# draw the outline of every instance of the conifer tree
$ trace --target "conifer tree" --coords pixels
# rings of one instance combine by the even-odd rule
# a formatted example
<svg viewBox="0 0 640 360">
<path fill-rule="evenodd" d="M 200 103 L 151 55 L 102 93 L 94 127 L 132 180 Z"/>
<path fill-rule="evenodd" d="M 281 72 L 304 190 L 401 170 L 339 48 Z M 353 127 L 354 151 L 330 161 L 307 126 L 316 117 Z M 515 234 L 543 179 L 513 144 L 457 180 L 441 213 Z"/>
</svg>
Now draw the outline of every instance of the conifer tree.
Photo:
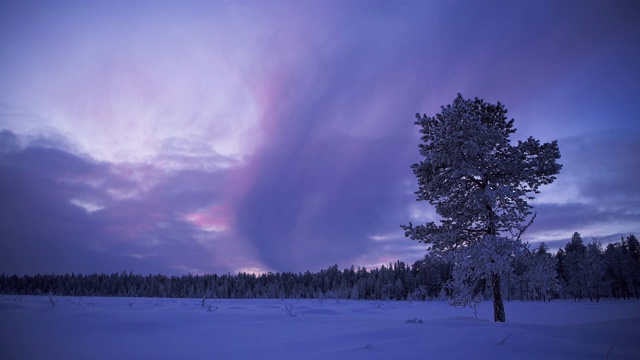
<svg viewBox="0 0 640 360">
<path fill-rule="evenodd" d="M 506 322 L 501 289 L 501 275 L 511 270 L 509 262 L 515 252 L 519 251 L 520 236 L 532 221 L 532 206 L 527 203 L 539 192 L 539 186 L 553 182 L 561 167 L 556 161 L 560 158 L 560 152 L 556 141 L 543 144 L 531 137 L 514 145 L 509 137 L 516 132 L 513 119 L 508 120 L 506 116 L 507 110 L 501 103 L 489 104 L 480 99 L 464 99 L 459 93 L 452 104 L 442 107 L 441 112 L 432 117 L 417 114 L 415 124 L 420 126 L 422 135 L 419 151 L 424 160 L 411 166 L 418 180 L 417 200 L 431 202 L 440 218 L 439 223 L 429 222 L 424 225 L 402 225 L 407 237 L 429 244 L 429 251 L 452 255 L 458 269 L 454 269 L 455 275 L 471 281 L 456 282 L 472 289 L 484 282 L 491 283 L 494 305 L 494 321 Z"/>
<path fill-rule="evenodd" d="M 587 286 L 587 279 L 586 268 L 587 264 L 586 257 L 586 248 L 579 233 L 575 232 L 572 236 L 571 241 L 565 245 L 565 251 L 566 255 L 565 262 L 565 270 L 567 278 L 567 290 L 572 294 L 574 299 L 579 300 L 586 296 L 590 296 Z"/>
</svg>

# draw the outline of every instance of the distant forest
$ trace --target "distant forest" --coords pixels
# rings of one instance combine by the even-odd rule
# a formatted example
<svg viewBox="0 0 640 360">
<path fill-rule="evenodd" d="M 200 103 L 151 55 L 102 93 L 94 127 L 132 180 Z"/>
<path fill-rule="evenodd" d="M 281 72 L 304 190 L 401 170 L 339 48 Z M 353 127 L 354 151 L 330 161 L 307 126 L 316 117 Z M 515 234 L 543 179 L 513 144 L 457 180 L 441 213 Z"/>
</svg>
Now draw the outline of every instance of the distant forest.
<svg viewBox="0 0 640 360">
<path fill-rule="evenodd" d="M 335 265 L 319 272 L 247 274 L 165 276 L 161 275 L 136 275 L 126 272 L 110 274 L 53 274 L 29 276 L 0 275 L 0 293 L 17 295 L 96 296 L 193 298 L 287 298 L 394 300 L 417 300 L 444 299 L 448 297 L 447 283 L 451 280 L 452 264 L 445 259 L 428 254 L 410 266 L 400 261 L 372 270 L 358 267 L 341 270 Z M 512 274 L 503 278 L 503 287 L 506 300 L 588 299 L 595 302 L 605 298 L 621 299 L 640 298 L 640 245 L 634 234 L 608 245 L 604 248 L 596 241 L 585 245 L 579 234 L 575 233 L 569 243 L 555 254 L 549 253 L 544 243 L 534 250 L 526 250 L 514 256 Z M 480 284 L 475 293 L 476 299 L 491 299 L 491 284 Z"/>
</svg>

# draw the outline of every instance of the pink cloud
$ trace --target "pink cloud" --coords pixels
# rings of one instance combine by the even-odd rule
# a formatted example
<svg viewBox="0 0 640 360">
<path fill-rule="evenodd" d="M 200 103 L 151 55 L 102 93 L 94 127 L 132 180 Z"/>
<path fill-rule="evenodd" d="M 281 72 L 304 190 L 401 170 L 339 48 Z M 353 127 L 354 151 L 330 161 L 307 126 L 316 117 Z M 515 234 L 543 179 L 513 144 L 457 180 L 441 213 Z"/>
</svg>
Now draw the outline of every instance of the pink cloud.
<svg viewBox="0 0 640 360">
<path fill-rule="evenodd" d="M 184 219 L 195 226 L 203 230 L 220 233 L 229 230 L 232 226 L 233 217 L 231 213 L 231 206 L 224 204 L 216 205 L 204 209 L 184 215 Z"/>
</svg>

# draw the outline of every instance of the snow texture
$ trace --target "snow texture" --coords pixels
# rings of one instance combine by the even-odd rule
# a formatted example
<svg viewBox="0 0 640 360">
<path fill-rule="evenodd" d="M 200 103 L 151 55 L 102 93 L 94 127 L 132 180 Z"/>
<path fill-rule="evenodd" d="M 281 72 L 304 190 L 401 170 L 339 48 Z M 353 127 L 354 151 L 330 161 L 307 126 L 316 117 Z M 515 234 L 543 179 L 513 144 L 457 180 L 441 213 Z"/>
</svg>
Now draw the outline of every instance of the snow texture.
<svg viewBox="0 0 640 360">
<path fill-rule="evenodd" d="M 54 307 L 47 297 L 25 296 L 1 296 L 0 301 L 0 353 L 3 359 L 292 359 L 417 359 L 637 359 L 640 352 L 640 300 L 588 302 L 563 301 L 541 302 L 505 302 L 509 319 L 507 323 L 488 321 L 492 316 L 491 302 L 479 303 L 476 317 L 470 308 L 459 309 L 442 302 L 388 302 L 332 300 L 207 300 L 218 309 L 214 312 L 202 307 L 202 299 L 117 298 L 60 298 Z"/>
</svg>

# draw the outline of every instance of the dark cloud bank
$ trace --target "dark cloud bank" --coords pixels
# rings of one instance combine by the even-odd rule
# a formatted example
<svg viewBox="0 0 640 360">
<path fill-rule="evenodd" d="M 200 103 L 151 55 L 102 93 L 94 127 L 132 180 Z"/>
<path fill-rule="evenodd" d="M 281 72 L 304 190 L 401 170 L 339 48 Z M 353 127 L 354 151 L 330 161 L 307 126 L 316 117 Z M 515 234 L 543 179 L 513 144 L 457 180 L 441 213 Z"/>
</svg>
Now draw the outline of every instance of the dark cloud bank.
<svg viewBox="0 0 640 360">
<path fill-rule="evenodd" d="M 141 186 L 113 169 L 115 165 L 96 162 L 54 147 L 18 146 L 15 135 L 6 131 L 1 135 L 0 180 L 0 213 L 3 225 L 0 229 L 0 271 L 12 273 L 85 272 L 110 272 L 126 270 L 143 273 L 226 272 L 253 264 L 277 271 L 301 271 L 321 268 L 334 263 L 347 266 L 364 253 L 380 254 L 382 247 L 389 245 L 371 240 L 372 236 L 397 231 L 397 226 L 408 221 L 408 207 L 414 199 L 400 184 L 413 179 L 408 168 L 410 155 L 402 144 L 406 139 L 392 137 L 386 140 L 316 139 L 291 152 L 268 151 L 252 160 L 253 182 L 232 207 L 233 226 L 217 240 L 201 243 L 201 238 L 212 236 L 184 219 L 182 215 L 216 203 L 227 201 L 228 179 L 239 176 L 228 171 L 209 172 L 194 170 L 158 173 L 159 180 L 147 190 L 139 190 Z M 564 140 L 563 162 L 569 179 L 558 184 L 575 181 L 580 190 L 580 202 L 536 205 L 538 217 L 528 236 L 547 231 L 564 231 L 564 236 L 550 245 L 561 246 L 580 228 L 621 223 L 620 232 L 636 231 L 640 199 L 637 178 L 639 165 L 637 157 L 629 156 L 640 139 L 637 135 L 620 134 L 609 136 L 589 136 Z M 224 259 L 230 242 L 247 242 L 249 251 L 244 258 Z M 105 208 L 91 212 L 71 203 L 71 199 L 82 199 Z M 136 197 L 116 199 L 107 192 L 115 190 L 140 192 Z M 399 252 L 413 245 L 408 239 L 396 239 L 391 246 Z M 601 241 L 619 240 L 616 232 L 597 234 Z M 625 161 L 611 162 L 622 157 Z"/>
</svg>

